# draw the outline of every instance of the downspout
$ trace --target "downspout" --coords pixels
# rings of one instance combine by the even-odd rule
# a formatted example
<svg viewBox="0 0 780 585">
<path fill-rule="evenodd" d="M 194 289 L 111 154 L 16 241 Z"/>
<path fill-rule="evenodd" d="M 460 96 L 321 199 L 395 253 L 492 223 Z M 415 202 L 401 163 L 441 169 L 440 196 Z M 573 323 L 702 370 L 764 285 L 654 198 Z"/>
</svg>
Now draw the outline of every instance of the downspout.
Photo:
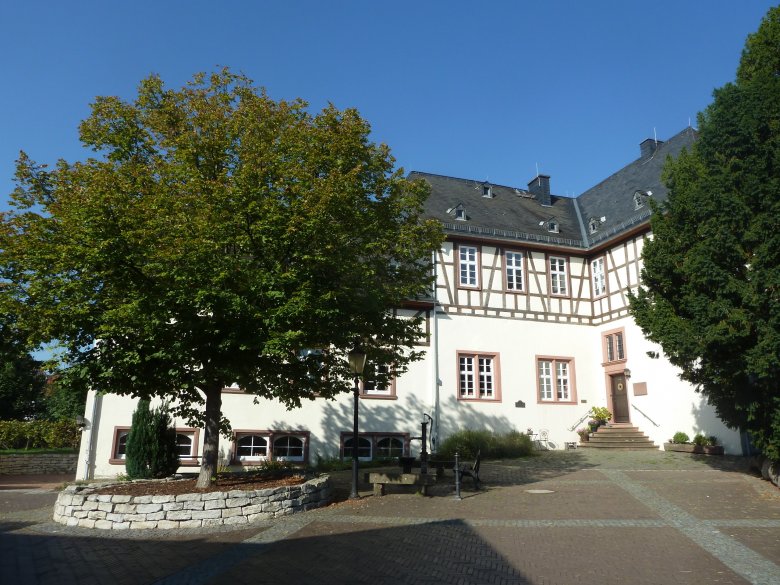
<svg viewBox="0 0 780 585">
<path fill-rule="evenodd" d="M 440 385 L 439 372 L 439 354 L 438 309 L 437 291 L 438 279 L 436 257 L 436 251 L 432 251 L 433 280 L 433 338 L 432 342 L 433 356 L 433 411 L 434 409 L 431 433 L 431 437 L 432 451 L 437 453 L 439 441 L 440 411 L 440 402 L 439 389 Z"/>
<path fill-rule="evenodd" d="M 85 465 L 83 476 L 83 480 L 88 480 L 93 478 L 93 474 L 91 471 L 93 468 L 92 462 L 94 458 L 94 447 L 95 433 L 97 429 L 96 423 L 102 400 L 102 396 L 99 392 L 95 391 L 92 407 L 92 413 L 88 422 L 89 426 L 89 437 L 84 461 Z"/>
</svg>

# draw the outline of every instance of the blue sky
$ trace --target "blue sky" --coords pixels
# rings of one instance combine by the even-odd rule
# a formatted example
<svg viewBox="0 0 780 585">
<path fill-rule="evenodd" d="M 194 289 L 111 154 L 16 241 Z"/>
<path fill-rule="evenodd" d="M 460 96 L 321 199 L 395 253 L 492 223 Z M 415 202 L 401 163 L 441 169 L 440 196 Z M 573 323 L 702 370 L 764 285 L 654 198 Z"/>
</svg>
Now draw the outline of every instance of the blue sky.
<svg viewBox="0 0 780 585">
<path fill-rule="evenodd" d="M 418 170 L 522 187 L 539 171 L 550 175 L 554 194 L 579 194 L 638 156 L 638 144 L 647 137 L 667 138 L 687 126 L 710 102 L 713 89 L 733 79 L 746 35 L 755 31 L 772 2 L 753 0 L 657 0 L 650 2 L 592 0 L 506 1 L 339 1 L 135 0 L 7 1 L 0 6 L 0 61 L 3 81 L 0 93 L 0 209 L 7 207 L 15 161 L 21 148 L 39 163 L 82 159 L 90 153 L 79 146 L 77 127 L 96 95 L 117 95 L 131 100 L 140 79 L 157 72 L 169 86 L 182 86 L 194 73 L 228 66 L 247 75 L 276 99 L 302 97 L 317 111 L 330 101 L 340 108 L 356 107 L 371 124 L 374 140 L 389 144 L 398 163 L 407 171 Z"/>
</svg>

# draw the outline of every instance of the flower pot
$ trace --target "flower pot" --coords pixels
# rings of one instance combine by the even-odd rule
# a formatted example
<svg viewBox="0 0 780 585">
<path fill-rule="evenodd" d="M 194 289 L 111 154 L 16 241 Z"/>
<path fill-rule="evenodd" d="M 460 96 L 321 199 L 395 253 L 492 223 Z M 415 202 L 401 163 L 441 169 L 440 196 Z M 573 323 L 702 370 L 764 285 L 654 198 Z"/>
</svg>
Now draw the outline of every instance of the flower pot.
<svg viewBox="0 0 780 585">
<path fill-rule="evenodd" d="M 705 446 L 688 443 L 664 443 L 664 450 L 669 451 L 682 452 L 695 454 L 724 455 L 724 448 L 720 445 Z"/>
</svg>

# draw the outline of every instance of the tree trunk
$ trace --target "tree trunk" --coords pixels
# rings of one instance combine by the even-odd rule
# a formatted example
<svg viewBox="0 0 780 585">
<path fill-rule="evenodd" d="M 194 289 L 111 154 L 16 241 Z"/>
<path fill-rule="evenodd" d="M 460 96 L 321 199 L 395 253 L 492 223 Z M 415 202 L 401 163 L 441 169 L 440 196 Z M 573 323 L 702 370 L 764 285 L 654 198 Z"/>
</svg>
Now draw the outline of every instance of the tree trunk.
<svg viewBox="0 0 780 585">
<path fill-rule="evenodd" d="M 214 384 L 205 390 L 205 425 L 203 441 L 203 453 L 201 463 L 201 468 L 196 487 L 201 488 L 210 487 L 216 480 L 219 440 L 219 424 L 221 416 L 221 393 L 222 385 Z"/>
</svg>

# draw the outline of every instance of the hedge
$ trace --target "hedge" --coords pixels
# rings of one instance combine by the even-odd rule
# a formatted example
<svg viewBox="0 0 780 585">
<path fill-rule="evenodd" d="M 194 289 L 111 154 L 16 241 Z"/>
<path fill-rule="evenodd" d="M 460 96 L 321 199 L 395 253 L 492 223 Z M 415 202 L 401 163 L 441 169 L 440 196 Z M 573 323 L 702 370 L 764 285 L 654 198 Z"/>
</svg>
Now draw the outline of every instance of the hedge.
<svg viewBox="0 0 780 585">
<path fill-rule="evenodd" d="M 73 448 L 78 448 L 81 436 L 80 430 L 74 421 L 67 420 L 55 421 L 26 421 L 10 420 L 8 421 L 0 421 L 0 449 Z"/>
</svg>

